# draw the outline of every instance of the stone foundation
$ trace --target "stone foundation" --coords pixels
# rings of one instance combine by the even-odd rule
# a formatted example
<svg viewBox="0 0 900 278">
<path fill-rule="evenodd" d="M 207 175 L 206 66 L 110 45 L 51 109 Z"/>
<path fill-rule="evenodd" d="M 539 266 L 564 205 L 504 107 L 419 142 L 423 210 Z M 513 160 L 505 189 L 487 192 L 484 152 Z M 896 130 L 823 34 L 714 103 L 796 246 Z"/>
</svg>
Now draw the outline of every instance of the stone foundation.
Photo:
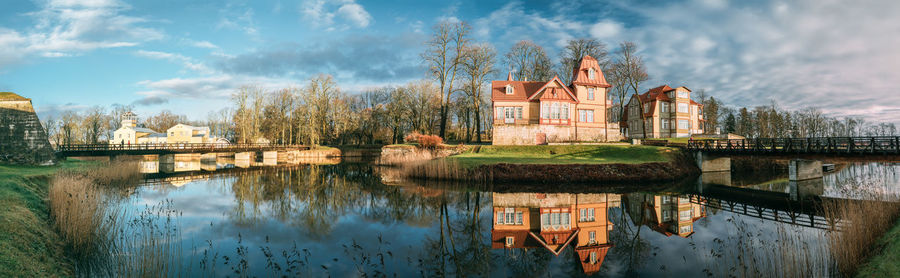
<svg viewBox="0 0 900 278">
<path fill-rule="evenodd" d="M 0 163 L 29 164 L 48 164 L 53 162 L 53 150 L 48 139 L 47 134 L 34 111 L 30 100 L 11 93 L 0 93 Z"/>
<path fill-rule="evenodd" d="M 546 134 L 546 143 L 583 142 L 612 142 L 622 140 L 617 128 L 613 129 L 586 127 L 578 127 L 570 126 L 548 125 L 541 125 L 533 124 L 531 125 L 495 125 L 493 128 L 493 145 L 535 145 L 538 133 L 542 133 Z"/>
</svg>

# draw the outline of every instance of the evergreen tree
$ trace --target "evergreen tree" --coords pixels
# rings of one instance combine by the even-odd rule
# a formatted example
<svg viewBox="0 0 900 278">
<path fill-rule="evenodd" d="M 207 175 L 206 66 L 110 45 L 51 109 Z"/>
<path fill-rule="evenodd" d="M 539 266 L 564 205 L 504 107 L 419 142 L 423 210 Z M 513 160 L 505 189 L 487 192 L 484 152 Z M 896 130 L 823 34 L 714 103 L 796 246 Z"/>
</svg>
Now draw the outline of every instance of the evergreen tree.
<svg viewBox="0 0 900 278">
<path fill-rule="evenodd" d="M 726 118 L 725 123 L 725 133 L 734 133 L 736 130 L 736 120 L 734 114 L 730 113 L 729 113 Z"/>
</svg>

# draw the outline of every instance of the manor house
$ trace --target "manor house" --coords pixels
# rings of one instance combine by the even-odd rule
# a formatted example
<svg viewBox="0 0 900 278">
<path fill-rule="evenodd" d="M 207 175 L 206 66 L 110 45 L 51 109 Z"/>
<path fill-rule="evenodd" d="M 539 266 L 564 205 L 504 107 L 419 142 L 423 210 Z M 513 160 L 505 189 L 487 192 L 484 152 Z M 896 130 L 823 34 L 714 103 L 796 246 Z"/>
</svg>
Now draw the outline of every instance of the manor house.
<svg viewBox="0 0 900 278">
<path fill-rule="evenodd" d="M 494 111 L 493 132 L 493 145 L 527 145 L 564 142 L 604 142 L 620 140 L 619 126 L 607 116 L 614 113 L 610 110 L 614 106 L 607 96 L 607 89 L 611 87 L 607 82 L 597 60 L 590 56 L 584 56 L 573 70 L 570 84 L 564 84 L 557 75 L 548 81 L 513 80 L 511 72 L 506 81 L 492 81 L 492 93 L 491 98 Z"/>
</svg>

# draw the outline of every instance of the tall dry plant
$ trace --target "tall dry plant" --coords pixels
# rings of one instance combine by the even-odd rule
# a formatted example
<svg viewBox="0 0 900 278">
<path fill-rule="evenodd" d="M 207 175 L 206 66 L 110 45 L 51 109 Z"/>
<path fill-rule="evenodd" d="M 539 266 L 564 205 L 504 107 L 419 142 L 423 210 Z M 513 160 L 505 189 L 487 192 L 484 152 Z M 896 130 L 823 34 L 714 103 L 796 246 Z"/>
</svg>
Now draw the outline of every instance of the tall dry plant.
<svg viewBox="0 0 900 278">
<path fill-rule="evenodd" d="M 830 251 L 838 269 L 844 275 L 851 276 L 866 261 L 876 248 L 875 244 L 879 238 L 894 226 L 900 213 L 900 205 L 898 196 L 883 194 L 875 190 L 863 189 L 856 187 L 858 191 L 853 194 L 865 197 L 857 199 L 836 199 L 823 202 L 822 209 L 827 219 L 840 219 L 841 223 L 838 230 L 828 233 L 827 238 L 830 247 Z M 875 187 L 863 186 L 863 188 L 873 188 Z"/>
<path fill-rule="evenodd" d="M 102 205 L 103 194 L 99 188 L 95 185 L 93 180 L 82 175 L 69 172 L 55 175 L 51 183 L 49 193 L 51 216 L 61 235 L 68 245 L 75 251 L 90 250 L 94 246 L 96 232 L 101 229 L 106 214 Z"/>
</svg>

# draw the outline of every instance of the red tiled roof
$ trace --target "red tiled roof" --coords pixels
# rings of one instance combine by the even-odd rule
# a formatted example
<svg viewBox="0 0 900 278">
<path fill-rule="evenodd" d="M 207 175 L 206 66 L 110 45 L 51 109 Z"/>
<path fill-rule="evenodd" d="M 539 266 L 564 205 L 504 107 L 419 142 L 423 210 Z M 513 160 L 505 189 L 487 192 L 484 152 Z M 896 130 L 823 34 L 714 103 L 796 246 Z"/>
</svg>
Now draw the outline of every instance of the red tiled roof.
<svg viewBox="0 0 900 278">
<path fill-rule="evenodd" d="M 492 101 L 527 101 L 529 97 L 539 91 L 547 82 L 533 81 L 492 81 Z M 506 92 L 506 85 L 512 85 L 513 89 L 513 94 L 507 95 Z"/>
<path fill-rule="evenodd" d="M 541 245 L 529 235 L 529 230 L 491 230 L 491 249 L 516 248 L 526 248 L 540 247 Z M 506 237 L 512 237 L 514 238 L 512 246 L 506 246 Z"/>
<path fill-rule="evenodd" d="M 580 85 L 604 87 L 612 87 L 607 82 L 597 60 L 589 55 L 585 55 L 581 60 L 578 66 L 573 69 L 572 80 L 572 84 L 576 85 Z M 590 79 L 589 72 L 592 67 L 595 71 L 595 79 Z"/>
<path fill-rule="evenodd" d="M 578 258 L 582 265 L 583 271 L 586 275 L 591 275 L 595 273 L 599 272 L 601 266 L 606 256 L 608 251 L 613 245 L 609 244 L 602 244 L 604 245 L 599 245 L 579 247 L 575 248 Z M 596 263 L 591 264 L 590 259 L 590 252 L 596 252 Z"/>
<path fill-rule="evenodd" d="M 543 92 L 540 97 L 540 99 L 546 99 L 563 100 L 568 99 L 564 96 L 568 95 L 570 101 L 578 102 L 577 98 L 570 88 L 564 84 L 558 77 L 559 76 L 555 76 L 551 80 L 547 82 L 532 95 L 530 96 L 528 100 L 534 100 L 538 96 L 537 93 Z M 559 87 L 552 88 L 551 90 L 543 90 L 546 88 L 555 81 Z"/>
</svg>

